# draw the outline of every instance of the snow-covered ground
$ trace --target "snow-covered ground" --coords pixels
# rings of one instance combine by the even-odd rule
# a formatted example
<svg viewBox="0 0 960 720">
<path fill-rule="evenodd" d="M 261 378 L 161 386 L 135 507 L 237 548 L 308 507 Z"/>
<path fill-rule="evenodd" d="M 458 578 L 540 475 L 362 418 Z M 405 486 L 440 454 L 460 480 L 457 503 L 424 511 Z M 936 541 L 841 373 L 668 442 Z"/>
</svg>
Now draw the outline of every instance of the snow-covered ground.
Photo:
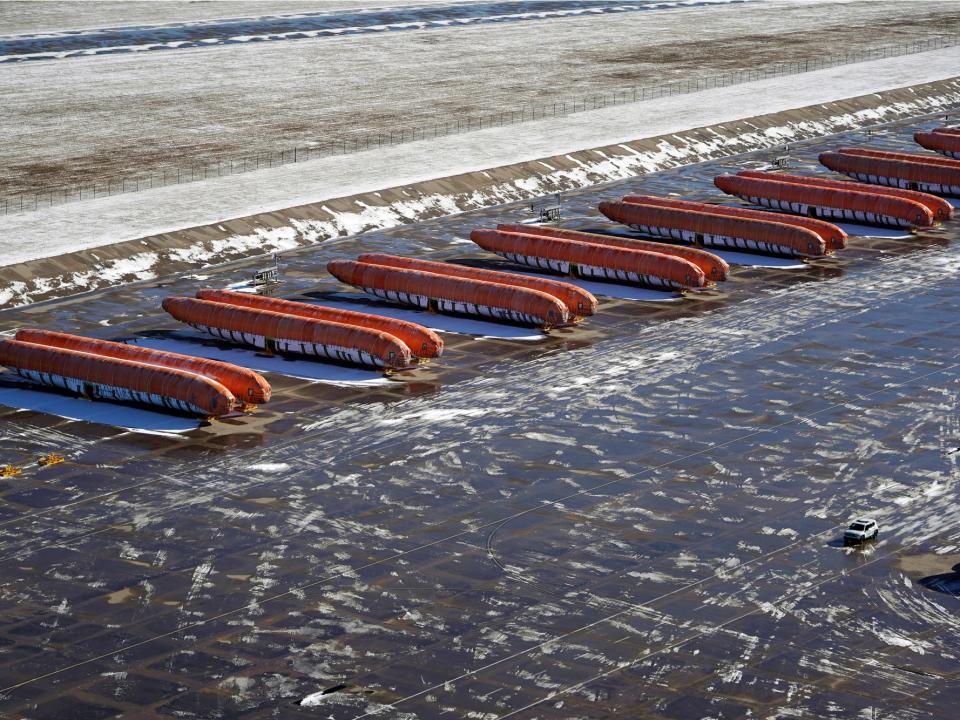
<svg viewBox="0 0 960 720">
<path fill-rule="evenodd" d="M 396 146 L 352 155 L 327 158 L 195 183 L 60 205 L 45 210 L 0 217 L 0 256 L 3 266 L 240 217 L 438 178 L 700 127 L 740 118 L 772 113 L 955 76 L 960 65 L 960 47 L 910 57 L 881 60 L 610 108 L 558 118 Z"/>
</svg>

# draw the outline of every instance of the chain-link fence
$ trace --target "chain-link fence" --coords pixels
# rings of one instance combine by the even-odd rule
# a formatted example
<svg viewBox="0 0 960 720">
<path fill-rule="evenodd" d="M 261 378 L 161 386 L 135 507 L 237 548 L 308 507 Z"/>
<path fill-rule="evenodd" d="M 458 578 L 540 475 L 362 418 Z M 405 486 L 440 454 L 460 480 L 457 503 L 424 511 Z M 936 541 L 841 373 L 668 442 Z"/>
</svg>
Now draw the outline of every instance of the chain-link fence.
<svg viewBox="0 0 960 720">
<path fill-rule="evenodd" d="M 194 163 L 174 170 L 164 170 L 150 175 L 118 178 L 110 180 L 3 197 L 0 202 L 4 214 L 36 210 L 59 204 L 224 176 L 337 155 L 343 155 L 406 143 L 555 117 L 576 113 L 756 81 L 775 77 L 793 75 L 839 66 L 942 49 L 960 44 L 960 36 L 944 36 L 935 38 L 758 67 L 702 77 L 685 79 L 578 97 L 562 96 L 554 100 L 520 104 L 514 109 L 500 112 L 456 117 L 431 124 L 328 140 L 282 150 L 262 151 L 240 156 L 219 156 L 201 164 Z"/>
</svg>

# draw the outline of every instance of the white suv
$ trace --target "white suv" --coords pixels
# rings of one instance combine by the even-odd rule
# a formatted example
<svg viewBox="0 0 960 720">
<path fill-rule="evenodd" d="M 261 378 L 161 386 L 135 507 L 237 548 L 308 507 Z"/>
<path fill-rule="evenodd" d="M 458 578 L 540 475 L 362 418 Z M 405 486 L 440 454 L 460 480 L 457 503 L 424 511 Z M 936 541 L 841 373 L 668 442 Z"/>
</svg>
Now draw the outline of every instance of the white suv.
<svg viewBox="0 0 960 720">
<path fill-rule="evenodd" d="M 878 525 L 872 518 L 855 518 L 848 528 L 844 533 L 844 543 L 861 543 L 867 540 L 876 539 L 878 535 Z"/>
</svg>

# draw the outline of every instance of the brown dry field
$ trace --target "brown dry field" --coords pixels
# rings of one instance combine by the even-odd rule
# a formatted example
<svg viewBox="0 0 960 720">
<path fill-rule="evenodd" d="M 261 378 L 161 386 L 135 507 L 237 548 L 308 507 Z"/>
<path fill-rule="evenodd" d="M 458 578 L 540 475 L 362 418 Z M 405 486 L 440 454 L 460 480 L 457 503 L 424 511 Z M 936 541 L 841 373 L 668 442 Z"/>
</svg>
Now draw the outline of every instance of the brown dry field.
<svg viewBox="0 0 960 720">
<path fill-rule="evenodd" d="M 703 77 L 730 71 L 960 33 L 960 2 L 903 3 L 896 1 L 835 4 L 760 3 L 663 12 L 641 12 L 351 36 L 0 65 L 0 124 L 9 140 L 0 147 L 0 195 L 9 196 L 128 178 L 171 177 L 192 164 L 342 142 L 402 128 L 432 128 L 468 115 L 502 113 L 525 103 L 542 105 L 682 78 Z M 68 27 L 69 15 L 62 12 L 44 23 Z M 95 24 L 88 14 L 76 19 L 76 28 Z"/>
</svg>

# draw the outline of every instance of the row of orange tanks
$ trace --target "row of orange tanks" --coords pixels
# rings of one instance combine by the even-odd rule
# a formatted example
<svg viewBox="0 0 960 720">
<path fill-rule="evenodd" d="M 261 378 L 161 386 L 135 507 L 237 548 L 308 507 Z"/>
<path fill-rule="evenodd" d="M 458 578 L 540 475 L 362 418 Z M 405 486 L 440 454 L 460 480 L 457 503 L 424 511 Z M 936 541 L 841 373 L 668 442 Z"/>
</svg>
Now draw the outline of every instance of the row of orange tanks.
<svg viewBox="0 0 960 720">
<path fill-rule="evenodd" d="M 28 380 L 69 391 L 88 398 L 138 403 L 205 417 L 219 417 L 270 401 L 271 387 L 260 374 L 234 364 L 132 345 L 37 329 L 19 329 L 13 339 L 0 339 L 0 363 Z M 162 307 L 176 319 L 223 340 L 278 353 L 306 355 L 381 368 L 406 367 L 418 359 L 440 356 L 444 343 L 436 333 L 418 324 L 394 318 L 224 290 L 199 290 L 194 297 L 167 297 Z"/>
<path fill-rule="evenodd" d="M 944 198 L 917 189 L 914 177 L 922 179 L 921 188 L 945 194 L 960 194 L 960 188 L 946 174 L 947 164 L 960 166 L 960 162 L 936 157 L 846 148 L 819 156 L 822 164 L 868 184 L 764 171 L 747 171 L 715 177 L 714 184 L 725 192 L 766 209 L 761 210 L 642 195 L 629 195 L 616 202 L 600 202 L 599 209 L 604 216 L 658 241 L 526 224 L 502 224 L 493 229 L 475 229 L 469 238 L 480 247 L 523 267 L 586 279 L 630 283 L 659 289 L 695 291 L 727 278 L 729 264 L 710 250 L 734 250 L 806 259 L 829 255 L 846 247 L 847 233 L 831 221 L 841 220 L 903 228 L 925 228 L 952 217 L 953 208 Z M 353 261 L 336 260 L 327 267 L 336 278 L 377 297 L 426 309 L 473 314 L 550 328 L 574 322 L 592 312 L 593 303 L 568 304 L 565 312 L 558 285 L 536 288 L 556 297 L 553 304 L 543 297 L 532 298 L 528 281 L 521 275 L 383 255 L 364 255 Z M 881 164 L 887 174 L 877 174 Z"/>
<path fill-rule="evenodd" d="M 914 134 L 914 140 L 923 147 L 934 151 L 951 158 L 960 159 L 960 128 L 953 128 L 943 127 L 936 128 L 929 132 L 918 132 Z"/>
<path fill-rule="evenodd" d="M 819 257 L 845 246 L 846 233 L 838 227 L 818 219 L 688 201 L 633 195 L 616 202 L 601 202 L 599 208 L 605 216 L 655 238 L 688 243 L 683 245 L 528 224 L 502 224 L 493 229 L 474 229 L 469 236 L 478 246 L 523 267 L 584 279 L 636 285 L 665 290 L 696 291 L 728 278 L 729 264 L 707 248 L 733 249 L 798 257 Z M 369 253 L 354 260 L 336 260 L 328 264 L 328 271 L 341 281 L 382 299 L 431 310 L 472 315 L 548 328 L 571 324 L 593 313 L 597 303 L 591 294 L 569 283 L 514 273 L 470 268 L 460 265 Z"/>
<path fill-rule="evenodd" d="M 952 216 L 952 206 L 940 197 L 924 192 L 896 187 L 884 187 L 772 172 L 742 171 L 734 175 L 722 175 L 714 178 L 714 184 L 723 191 L 759 206 L 815 218 L 847 221 L 900 228 L 919 228 L 931 226 Z M 833 169 L 847 168 L 858 163 L 862 157 L 841 152 L 823 153 L 820 157 L 822 163 Z"/>
<path fill-rule="evenodd" d="M 220 416 L 236 410 L 268 401 L 271 395 L 270 385 L 258 373 L 232 364 L 175 353 L 153 350 L 132 345 L 37 329 L 26 328 L 18 331 L 13 339 L 0 339 L 0 363 L 23 377 L 38 383 L 64 389 L 88 398 L 140 403 L 200 416 Z"/>
<path fill-rule="evenodd" d="M 960 195 L 960 160 L 926 155 L 848 148 L 820 154 L 821 164 L 862 182 L 840 181 L 765 171 L 746 171 L 714 178 L 715 186 L 766 210 L 639 195 L 599 204 L 602 215 L 656 240 L 525 224 L 503 224 L 470 232 L 473 243 L 515 264 L 560 275 L 676 291 L 696 291 L 727 279 L 730 265 L 710 249 L 736 250 L 800 258 L 823 257 L 846 247 L 847 233 L 827 220 L 839 219 L 899 227 L 927 227 L 952 216 L 952 205 L 933 193 Z M 0 363 L 27 379 L 96 398 L 143 403 L 202 416 L 218 416 L 270 400 L 270 385 L 254 371 L 221 362 L 130 345 L 26 328 L 9 340 L 0 340 Z M 223 290 L 205 289 L 190 297 L 166 297 L 162 307 L 174 318 L 216 338 L 274 353 L 308 356 L 387 370 L 403 368 L 441 355 L 444 341 L 433 331 L 416 323 L 374 314 Z M 573 324 L 597 311 L 597 300 L 588 290 L 561 279 L 376 253 L 328 263 L 328 271 L 340 281 L 382 299 L 433 312 L 469 315 L 548 329 Z M 960 150 L 960 131 L 940 129 L 915 135 L 918 142 L 946 154 Z"/>
<path fill-rule="evenodd" d="M 415 323 L 373 314 L 225 290 L 206 289 L 198 291 L 194 297 L 167 297 L 161 305 L 172 317 L 216 338 L 261 349 L 271 353 L 306 355 L 346 363 L 382 368 L 400 368 L 410 366 L 414 360 L 438 357 L 443 351 L 443 341 L 434 331 Z"/>
</svg>

